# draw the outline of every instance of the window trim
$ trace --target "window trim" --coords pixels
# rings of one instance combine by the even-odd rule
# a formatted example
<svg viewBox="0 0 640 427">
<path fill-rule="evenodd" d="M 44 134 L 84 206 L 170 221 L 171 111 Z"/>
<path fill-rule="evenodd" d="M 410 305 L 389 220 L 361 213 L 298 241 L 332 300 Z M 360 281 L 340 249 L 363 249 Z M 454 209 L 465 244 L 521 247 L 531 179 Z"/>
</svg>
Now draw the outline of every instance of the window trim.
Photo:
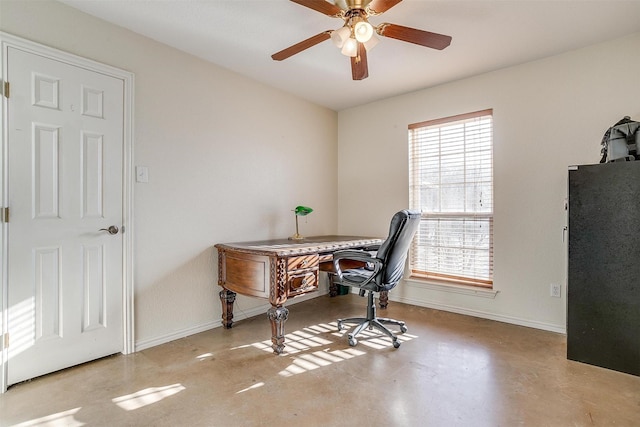
<svg viewBox="0 0 640 427">
<path fill-rule="evenodd" d="M 408 129 L 411 130 L 424 127 L 432 126 L 449 123 L 451 122 L 465 120 L 479 117 L 487 115 L 493 116 L 493 109 L 486 109 L 474 112 L 461 114 L 442 118 L 430 120 L 412 124 L 409 124 Z"/>
<path fill-rule="evenodd" d="M 495 288 L 486 288 L 482 287 L 449 282 L 440 282 L 430 279 L 413 276 L 406 277 L 406 283 L 408 286 L 422 289 L 427 289 L 435 291 L 460 294 L 470 296 L 494 299 L 501 292 Z"/>
<path fill-rule="evenodd" d="M 421 128 L 430 127 L 487 116 L 491 116 L 492 121 L 491 130 L 491 172 L 492 204 L 490 213 L 476 212 L 463 213 L 465 212 L 455 213 L 443 212 L 423 213 L 421 220 L 432 218 L 444 218 L 448 217 L 457 218 L 480 218 L 484 217 L 490 220 L 489 244 L 490 252 L 489 266 L 490 268 L 490 279 L 476 279 L 464 276 L 457 275 L 423 271 L 414 269 L 410 261 L 408 264 L 409 279 L 420 282 L 430 282 L 437 286 L 446 287 L 457 287 L 482 290 L 489 292 L 494 291 L 494 270 L 493 266 L 494 254 L 494 239 L 493 220 L 495 212 L 493 204 L 494 175 L 493 166 L 493 109 L 486 109 L 472 112 L 441 118 L 410 124 L 408 126 L 409 132 Z M 413 155 L 414 147 L 412 144 L 410 135 L 409 161 L 410 165 L 414 160 Z M 413 191 L 411 184 L 408 190 Z M 410 185 L 413 180 L 410 176 Z"/>
</svg>

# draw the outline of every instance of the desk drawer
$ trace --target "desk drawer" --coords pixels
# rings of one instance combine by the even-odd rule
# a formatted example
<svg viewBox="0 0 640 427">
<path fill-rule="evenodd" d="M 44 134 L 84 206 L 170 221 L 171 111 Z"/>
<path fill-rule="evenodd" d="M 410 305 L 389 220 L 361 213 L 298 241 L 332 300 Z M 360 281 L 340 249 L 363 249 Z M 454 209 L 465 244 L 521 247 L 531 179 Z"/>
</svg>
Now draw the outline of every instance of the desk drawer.
<svg viewBox="0 0 640 427">
<path fill-rule="evenodd" d="M 293 296 L 313 291 L 318 290 L 318 271 L 317 268 L 313 270 L 305 270 L 288 274 L 288 296 Z"/>
<path fill-rule="evenodd" d="M 319 258 L 318 254 L 309 254 L 311 255 L 306 255 L 294 257 L 289 257 L 287 260 L 287 271 L 291 272 L 292 271 L 303 269 L 309 269 L 318 268 L 319 262 Z"/>
</svg>

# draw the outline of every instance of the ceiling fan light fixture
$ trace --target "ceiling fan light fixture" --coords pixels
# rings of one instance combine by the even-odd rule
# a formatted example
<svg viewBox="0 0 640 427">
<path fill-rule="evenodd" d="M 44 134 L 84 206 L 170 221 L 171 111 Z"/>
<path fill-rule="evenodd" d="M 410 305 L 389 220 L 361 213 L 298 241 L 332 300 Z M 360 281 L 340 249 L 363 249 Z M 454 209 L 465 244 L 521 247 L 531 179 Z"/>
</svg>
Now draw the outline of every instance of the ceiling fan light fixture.
<svg viewBox="0 0 640 427">
<path fill-rule="evenodd" d="M 366 21 L 361 21 L 356 23 L 354 29 L 354 33 L 356 38 L 358 42 L 364 43 L 370 40 L 374 33 L 374 30 L 371 24 Z"/>
<path fill-rule="evenodd" d="M 364 46 L 367 51 L 369 51 L 375 47 L 379 42 L 380 40 L 377 36 L 373 35 L 372 36 L 368 41 L 367 41 L 363 43 Z"/>
<path fill-rule="evenodd" d="M 357 54 L 357 43 L 356 39 L 352 38 L 348 38 L 344 43 L 341 52 L 343 55 L 351 57 L 355 57 Z"/>
<path fill-rule="evenodd" d="M 346 40 L 348 40 L 351 34 L 350 27 L 344 26 L 339 29 L 331 32 L 331 39 L 335 46 L 339 48 L 342 48 Z"/>
</svg>

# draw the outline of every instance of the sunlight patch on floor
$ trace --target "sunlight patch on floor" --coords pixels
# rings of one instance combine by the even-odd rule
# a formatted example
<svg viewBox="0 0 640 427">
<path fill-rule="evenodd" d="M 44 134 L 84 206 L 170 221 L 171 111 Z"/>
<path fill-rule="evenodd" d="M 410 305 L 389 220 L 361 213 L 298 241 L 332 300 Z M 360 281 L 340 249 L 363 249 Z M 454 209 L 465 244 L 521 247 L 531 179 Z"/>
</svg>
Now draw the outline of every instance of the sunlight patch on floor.
<svg viewBox="0 0 640 427">
<path fill-rule="evenodd" d="M 335 345 L 345 346 L 349 329 L 338 331 L 337 322 L 323 323 L 305 327 L 299 330 L 285 334 L 285 345 L 284 352 L 279 356 L 290 356 L 292 363 L 279 373 L 280 376 L 288 377 L 311 371 L 366 354 L 365 348 L 378 350 L 394 347 L 391 339 L 378 331 L 365 329 L 357 337 L 358 343 L 356 347 L 352 347 L 336 349 L 331 349 L 330 346 Z M 273 353 L 271 339 L 235 347 L 234 350 L 252 347 L 268 353 Z M 419 337 L 406 333 L 397 335 L 400 344 Z M 241 393 L 265 385 L 260 383 L 237 392 Z"/>
<path fill-rule="evenodd" d="M 45 427 L 74 427 L 86 425 L 85 424 L 74 419 L 74 415 L 82 408 L 80 407 L 76 408 L 35 419 L 18 424 L 13 425 L 13 427 L 28 427 L 32 426 Z"/>
<path fill-rule="evenodd" d="M 197 356 L 196 355 L 196 359 L 200 360 L 204 360 L 208 358 L 213 357 L 213 354 L 211 353 L 204 353 L 204 354 Z"/>
<path fill-rule="evenodd" d="M 291 356 L 292 362 L 288 367 L 278 373 L 279 375 L 288 377 L 310 371 L 359 356 L 366 354 L 364 347 L 376 350 L 393 347 L 391 339 L 375 330 L 364 330 L 357 336 L 359 347 L 351 347 L 344 349 L 330 349 L 329 346 L 346 342 L 347 330 L 338 331 L 336 322 L 328 323 L 322 323 L 306 327 L 300 330 L 285 334 L 285 348 L 282 356 Z M 273 354 L 271 339 L 235 348 L 252 347 Z M 401 343 L 417 338 L 417 336 L 405 333 L 396 335 Z M 255 387 L 249 387 L 242 392 Z"/>
<path fill-rule="evenodd" d="M 161 387 L 150 387 L 131 394 L 111 399 L 116 405 L 125 410 L 130 411 L 161 401 L 163 399 L 185 390 L 185 387 L 178 383 L 172 385 Z"/>
<path fill-rule="evenodd" d="M 259 388 L 265 385 L 265 383 L 263 382 L 259 382 L 242 390 L 239 390 L 239 391 L 235 393 L 238 394 L 254 389 Z"/>
<path fill-rule="evenodd" d="M 284 355 L 292 355 L 313 349 L 336 343 L 336 340 L 331 340 L 327 338 L 326 334 L 330 334 L 346 342 L 346 336 L 350 330 L 338 331 L 336 322 L 330 323 L 322 323 L 306 327 L 301 330 L 296 331 L 285 334 L 285 344 Z M 375 330 L 363 330 L 357 337 L 359 343 L 372 348 L 379 349 L 387 347 L 392 347 L 391 339 Z M 273 352 L 271 339 L 235 348 L 253 347 L 271 353 Z M 403 334 L 398 334 L 398 340 L 402 343 L 418 337 L 405 333 Z"/>
<path fill-rule="evenodd" d="M 365 329 L 360 332 L 356 338 L 358 342 L 358 345 L 363 345 L 375 349 L 381 349 L 391 347 L 393 346 L 391 339 L 375 330 L 369 330 Z M 406 333 L 402 334 L 397 334 L 398 341 L 401 343 L 417 338 L 417 336 Z M 344 336 L 344 331 L 342 334 L 336 333 L 335 335 Z"/>
<path fill-rule="evenodd" d="M 349 348 L 342 350 L 334 350 L 332 351 L 328 349 L 311 353 L 297 355 L 293 357 L 291 365 L 279 372 L 280 376 L 288 377 L 317 369 L 321 367 L 326 366 L 366 354 L 366 352 L 353 348 Z"/>
</svg>

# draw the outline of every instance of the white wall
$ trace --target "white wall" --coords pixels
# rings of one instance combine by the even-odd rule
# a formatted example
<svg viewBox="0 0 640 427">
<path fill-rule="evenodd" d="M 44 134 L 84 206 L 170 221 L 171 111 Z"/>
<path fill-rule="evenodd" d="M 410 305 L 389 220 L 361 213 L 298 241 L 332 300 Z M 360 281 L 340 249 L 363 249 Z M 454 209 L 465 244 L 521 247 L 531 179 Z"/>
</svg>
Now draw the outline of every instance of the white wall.
<svg viewBox="0 0 640 427">
<path fill-rule="evenodd" d="M 390 294 L 390 298 L 423 305 L 561 332 L 565 331 L 566 308 L 566 246 L 562 240 L 562 228 L 567 223 L 563 204 L 566 193 L 567 166 L 578 164 L 598 163 L 600 159 L 600 142 L 606 129 L 625 115 L 640 120 L 640 85 L 637 80 L 640 67 L 640 33 L 631 36 L 545 59 L 342 111 L 339 115 L 339 232 L 369 235 L 385 235 L 389 219 L 394 212 L 408 206 L 408 169 L 407 124 L 490 108 L 494 109 L 494 164 L 495 206 L 494 229 L 495 267 L 494 288 L 500 292 L 493 299 L 423 287 L 414 281 L 400 286 Z M 549 283 L 562 283 L 562 299 L 549 297 Z"/>
<path fill-rule="evenodd" d="M 300 223 L 303 234 L 334 234 L 337 230 L 337 113 L 263 85 L 181 52 L 53 1 L 1 1 L 0 30 L 37 42 L 133 72 L 135 76 L 134 163 L 149 167 L 149 184 L 134 184 L 135 231 L 135 330 L 138 347 L 145 347 L 220 324 L 221 311 L 218 295 L 215 243 L 281 237 L 294 234 L 295 226 L 292 210 L 298 204 L 312 206 L 315 212 Z M 238 297 L 235 318 L 240 320 L 244 315 L 266 310 L 266 300 Z M 265 319 L 265 334 L 270 332 Z"/>
</svg>

